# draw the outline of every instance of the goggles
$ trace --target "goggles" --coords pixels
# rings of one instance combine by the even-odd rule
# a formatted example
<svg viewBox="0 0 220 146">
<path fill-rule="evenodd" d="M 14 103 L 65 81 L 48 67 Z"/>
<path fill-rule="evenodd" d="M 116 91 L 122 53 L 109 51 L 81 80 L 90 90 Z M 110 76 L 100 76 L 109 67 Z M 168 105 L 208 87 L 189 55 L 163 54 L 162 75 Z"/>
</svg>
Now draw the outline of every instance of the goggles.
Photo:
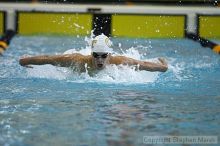
<svg viewBox="0 0 220 146">
<path fill-rule="evenodd" d="M 107 58 L 108 54 L 109 53 L 99 53 L 93 52 L 92 55 L 94 58 L 103 58 L 103 59 Z"/>
</svg>

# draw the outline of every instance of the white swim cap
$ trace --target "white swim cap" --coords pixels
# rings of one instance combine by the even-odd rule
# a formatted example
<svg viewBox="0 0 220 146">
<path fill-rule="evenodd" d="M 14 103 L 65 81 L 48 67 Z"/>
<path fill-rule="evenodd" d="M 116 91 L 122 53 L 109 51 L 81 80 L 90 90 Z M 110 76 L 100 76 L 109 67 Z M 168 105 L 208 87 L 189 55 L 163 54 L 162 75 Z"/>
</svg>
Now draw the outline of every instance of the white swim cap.
<svg viewBox="0 0 220 146">
<path fill-rule="evenodd" d="M 109 39 L 108 37 L 103 34 L 97 36 L 92 40 L 91 44 L 91 48 L 92 52 L 99 52 L 112 53 L 113 49 L 111 48 L 112 44 L 112 43 Z"/>
</svg>

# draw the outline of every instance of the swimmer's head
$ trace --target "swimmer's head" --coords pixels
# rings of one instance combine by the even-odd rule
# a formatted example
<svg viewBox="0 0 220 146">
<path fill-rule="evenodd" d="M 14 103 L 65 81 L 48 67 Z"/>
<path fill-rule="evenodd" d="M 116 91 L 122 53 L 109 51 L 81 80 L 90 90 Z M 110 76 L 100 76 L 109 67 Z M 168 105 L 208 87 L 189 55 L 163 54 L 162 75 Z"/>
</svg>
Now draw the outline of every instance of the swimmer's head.
<svg viewBox="0 0 220 146">
<path fill-rule="evenodd" d="M 110 55 L 111 55 L 113 49 L 111 48 L 112 44 L 112 43 L 109 39 L 108 37 L 103 34 L 102 34 L 98 36 L 97 36 L 92 40 L 91 47 L 92 52 L 91 53 L 93 60 L 94 66 L 95 64 L 96 69 L 102 69 L 108 64 Z"/>
<path fill-rule="evenodd" d="M 112 44 L 112 43 L 109 39 L 108 37 L 103 34 L 96 36 L 93 40 L 92 38 L 91 47 L 92 52 L 99 52 L 112 53 L 113 49 L 111 48 Z"/>
</svg>

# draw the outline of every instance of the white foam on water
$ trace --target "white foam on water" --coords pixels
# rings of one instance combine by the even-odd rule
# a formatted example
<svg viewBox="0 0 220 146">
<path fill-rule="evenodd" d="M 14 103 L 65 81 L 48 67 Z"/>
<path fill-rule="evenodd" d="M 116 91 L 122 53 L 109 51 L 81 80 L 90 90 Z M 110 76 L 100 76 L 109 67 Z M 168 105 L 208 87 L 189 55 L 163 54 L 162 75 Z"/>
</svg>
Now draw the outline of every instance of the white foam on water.
<svg viewBox="0 0 220 146">
<path fill-rule="evenodd" d="M 71 73 L 71 71 L 67 68 L 56 67 L 51 65 L 40 65 L 42 66 L 36 65 L 31 66 L 34 68 L 28 68 L 27 71 L 27 76 L 30 77 L 43 78 L 54 79 L 63 80 L 67 78 Z"/>
<path fill-rule="evenodd" d="M 105 70 L 100 71 L 94 78 L 94 79 L 107 82 L 122 83 L 148 83 L 153 82 L 157 79 L 158 75 L 158 73 L 147 72 L 145 71 L 136 71 L 134 67 L 125 66 L 121 65 L 118 66 L 114 65 L 110 65 L 112 66 L 108 66 Z"/>
<path fill-rule="evenodd" d="M 114 65 L 109 65 L 104 69 L 98 72 L 92 76 L 90 76 L 86 73 L 83 73 L 79 74 L 77 79 L 74 77 L 68 78 L 68 81 L 75 82 L 92 82 L 111 83 L 124 83 L 128 84 L 147 83 L 151 83 L 155 81 L 158 77 L 159 73 L 153 72 L 140 71 L 136 71 L 134 67 L 125 66 L 121 65 L 118 66 Z M 75 73 L 74 75 L 76 75 Z M 75 79 L 77 80 L 74 80 Z"/>
</svg>

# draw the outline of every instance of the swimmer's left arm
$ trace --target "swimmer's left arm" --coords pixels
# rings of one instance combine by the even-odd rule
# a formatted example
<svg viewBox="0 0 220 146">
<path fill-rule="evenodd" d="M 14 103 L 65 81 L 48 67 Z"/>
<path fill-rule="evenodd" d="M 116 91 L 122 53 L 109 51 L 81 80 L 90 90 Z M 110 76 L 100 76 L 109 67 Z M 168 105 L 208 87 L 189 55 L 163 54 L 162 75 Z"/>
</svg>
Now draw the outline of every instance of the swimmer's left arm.
<svg viewBox="0 0 220 146">
<path fill-rule="evenodd" d="M 150 62 L 144 61 L 138 61 L 140 71 L 141 70 L 152 71 L 152 72 L 155 71 L 166 72 L 168 68 L 167 61 L 166 63 L 165 59 L 161 58 L 158 58 L 159 62 L 159 63 Z"/>
<path fill-rule="evenodd" d="M 157 63 L 145 61 L 136 60 L 134 59 L 122 56 L 117 56 L 119 57 L 113 57 L 113 59 L 111 60 L 113 64 L 119 65 L 117 64 L 133 65 L 137 65 L 139 70 L 153 71 L 151 72 L 158 71 L 163 72 L 167 71 L 168 68 L 167 63 L 165 60 L 166 59 L 158 58 L 159 62 L 160 63 Z"/>
</svg>

